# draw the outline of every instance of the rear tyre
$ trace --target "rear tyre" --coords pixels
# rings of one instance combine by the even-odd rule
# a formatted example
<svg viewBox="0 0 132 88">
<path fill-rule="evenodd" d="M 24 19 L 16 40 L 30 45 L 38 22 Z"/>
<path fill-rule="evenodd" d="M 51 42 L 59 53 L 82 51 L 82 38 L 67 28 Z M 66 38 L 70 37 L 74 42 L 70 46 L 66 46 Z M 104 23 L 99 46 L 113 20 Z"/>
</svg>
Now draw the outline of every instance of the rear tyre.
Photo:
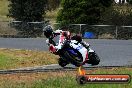
<svg viewBox="0 0 132 88">
<path fill-rule="evenodd" d="M 62 59 L 64 58 L 59 58 L 58 63 L 61 67 L 65 67 L 68 63 L 67 62 Z"/>
<path fill-rule="evenodd" d="M 89 53 L 89 59 L 88 63 L 92 65 L 98 65 L 100 61 L 99 57 L 94 51 L 93 53 Z"/>
</svg>

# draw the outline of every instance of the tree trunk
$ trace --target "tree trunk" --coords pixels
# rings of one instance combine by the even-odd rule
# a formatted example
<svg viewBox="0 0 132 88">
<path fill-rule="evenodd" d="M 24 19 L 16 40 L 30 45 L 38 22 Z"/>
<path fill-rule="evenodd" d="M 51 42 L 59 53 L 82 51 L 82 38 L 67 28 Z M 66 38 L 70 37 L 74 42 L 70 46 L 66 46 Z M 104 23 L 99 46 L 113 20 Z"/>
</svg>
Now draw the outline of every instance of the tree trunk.
<svg viewBox="0 0 132 88">
<path fill-rule="evenodd" d="M 122 0 L 119 0 L 119 4 L 123 3 L 122 2 Z"/>
</svg>

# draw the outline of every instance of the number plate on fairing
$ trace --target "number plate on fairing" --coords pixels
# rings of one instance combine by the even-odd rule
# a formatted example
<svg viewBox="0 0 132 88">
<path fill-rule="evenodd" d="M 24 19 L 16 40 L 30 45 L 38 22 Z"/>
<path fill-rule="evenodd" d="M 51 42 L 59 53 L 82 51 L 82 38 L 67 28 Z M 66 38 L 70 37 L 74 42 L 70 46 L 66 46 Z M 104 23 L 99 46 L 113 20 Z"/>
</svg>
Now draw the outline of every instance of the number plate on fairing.
<svg viewBox="0 0 132 88">
<path fill-rule="evenodd" d="M 83 46 L 79 46 L 75 49 L 79 50 L 83 48 Z"/>
</svg>

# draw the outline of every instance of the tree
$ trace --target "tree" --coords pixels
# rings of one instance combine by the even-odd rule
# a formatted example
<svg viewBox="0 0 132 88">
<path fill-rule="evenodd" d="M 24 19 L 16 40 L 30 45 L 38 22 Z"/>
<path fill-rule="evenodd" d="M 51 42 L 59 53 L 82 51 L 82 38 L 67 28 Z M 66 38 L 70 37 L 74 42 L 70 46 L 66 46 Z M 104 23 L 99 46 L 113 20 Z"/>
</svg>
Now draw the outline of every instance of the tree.
<svg viewBox="0 0 132 88">
<path fill-rule="evenodd" d="M 48 0 L 48 7 L 47 5 L 48 9 L 49 10 L 51 10 L 49 11 L 54 10 L 59 7 L 61 0 Z"/>
<path fill-rule="evenodd" d="M 123 3 L 121 2 L 123 1 L 119 0 L 119 4 Z"/>
<path fill-rule="evenodd" d="M 130 4 L 132 4 L 132 0 L 125 0 Z"/>
<path fill-rule="evenodd" d="M 99 22 L 101 14 L 102 13 L 106 10 L 104 9 L 107 8 L 111 6 L 113 0 L 62 0 L 61 5 L 62 5 L 62 9 L 59 12 L 57 18 L 57 22 L 60 22 L 62 24 L 77 23 L 93 24 L 97 24 Z"/>
<path fill-rule="evenodd" d="M 103 16 L 102 14 L 100 24 L 102 24 L 109 25 L 107 24 L 111 25 L 115 25 L 119 26 L 126 25 L 132 25 L 132 12 L 131 5 L 129 8 L 128 5 L 126 9 L 119 8 L 113 9 L 114 8 L 109 9 L 103 13 Z M 121 7 L 120 5 L 119 7 Z"/>
<path fill-rule="evenodd" d="M 18 28 L 21 29 L 26 33 L 25 31 L 27 31 L 27 35 L 31 35 L 32 33 L 32 35 L 36 33 L 36 31 L 33 27 L 31 28 L 28 24 L 27 26 L 27 22 L 31 22 L 42 21 L 44 20 L 44 18 L 46 7 L 47 0 L 9 0 L 10 2 L 9 7 L 10 7 L 8 16 L 14 18 L 14 20 L 21 21 L 22 21 L 22 24 L 18 25 L 22 28 Z M 39 29 L 38 31 L 40 31 Z"/>
</svg>

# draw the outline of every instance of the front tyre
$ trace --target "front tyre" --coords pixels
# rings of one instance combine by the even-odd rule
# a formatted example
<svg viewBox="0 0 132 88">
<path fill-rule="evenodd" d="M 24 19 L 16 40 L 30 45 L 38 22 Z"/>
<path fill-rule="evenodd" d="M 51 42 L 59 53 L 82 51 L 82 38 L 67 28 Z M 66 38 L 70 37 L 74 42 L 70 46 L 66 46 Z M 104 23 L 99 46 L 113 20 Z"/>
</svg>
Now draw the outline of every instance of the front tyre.
<svg viewBox="0 0 132 88">
<path fill-rule="evenodd" d="M 59 58 L 58 63 L 61 67 L 65 67 L 68 63 L 67 62 L 62 59 L 64 58 Z"/>
<path fill-rule="evenodd" d="M 90 53 L 89 54 L 89 59 L 88 63 L 92 65 L 98 65 L 100 61 L 99 56 L 94 52 Z"/>
</svg>

